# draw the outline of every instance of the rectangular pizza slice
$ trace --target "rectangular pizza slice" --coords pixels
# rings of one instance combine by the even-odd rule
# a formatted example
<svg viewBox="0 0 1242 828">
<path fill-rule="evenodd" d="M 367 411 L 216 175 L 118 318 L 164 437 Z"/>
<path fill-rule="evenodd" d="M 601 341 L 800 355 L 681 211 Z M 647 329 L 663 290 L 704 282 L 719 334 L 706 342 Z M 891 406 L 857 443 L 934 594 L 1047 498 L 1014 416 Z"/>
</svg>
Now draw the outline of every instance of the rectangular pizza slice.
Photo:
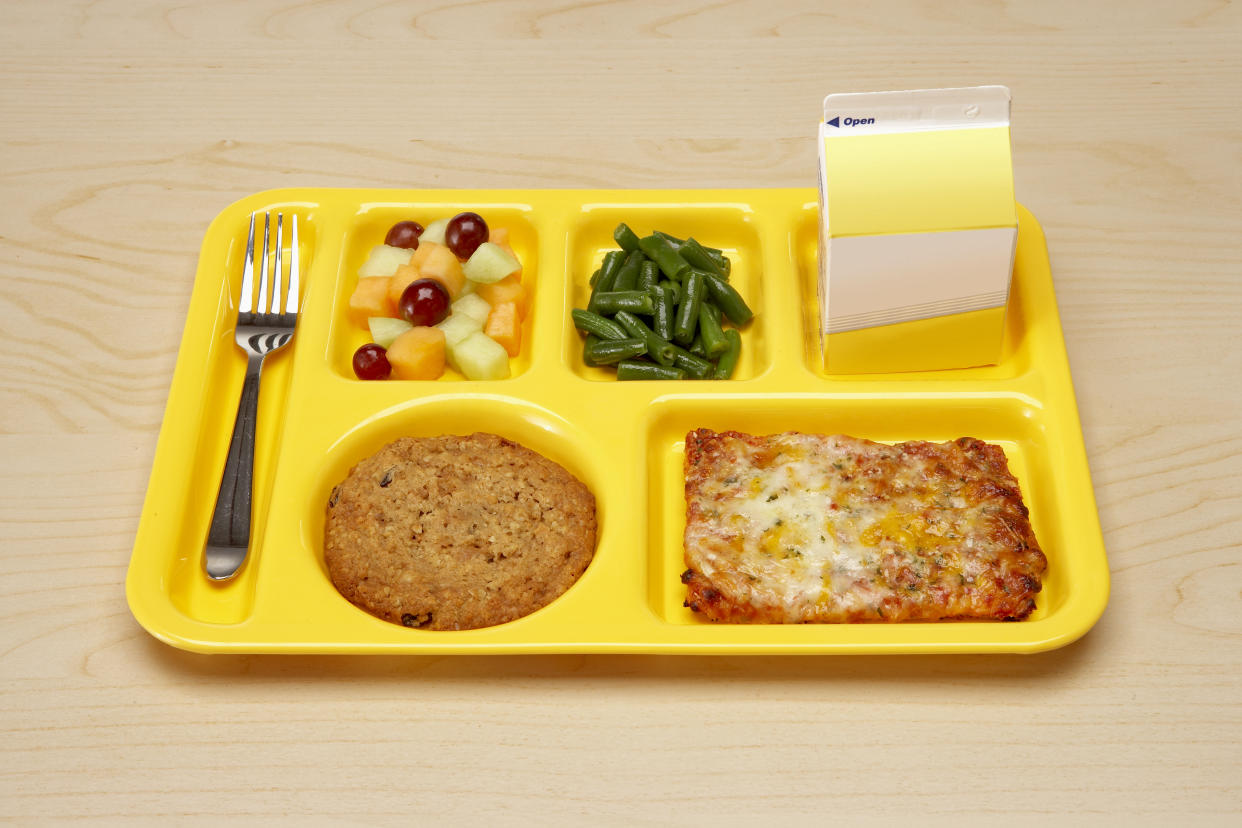
<svg viewBox="0 0 1242 828">
<path fill-rule="evenodd" d="M 687 606 L 710 620 L 735 623 L 886 622 L 961 619 L 1020 620 L 1032 613 L 1047 561 L 1034 535 L 1019 488 L 1001 448 L 969 437 L 941 444 L 917 441 L 888 445 L 852 437 L 789 433 L 761 436 L 698 429 L 687 434 L 685 456 L 686 529 L 685 544 Z"/>
</svg>

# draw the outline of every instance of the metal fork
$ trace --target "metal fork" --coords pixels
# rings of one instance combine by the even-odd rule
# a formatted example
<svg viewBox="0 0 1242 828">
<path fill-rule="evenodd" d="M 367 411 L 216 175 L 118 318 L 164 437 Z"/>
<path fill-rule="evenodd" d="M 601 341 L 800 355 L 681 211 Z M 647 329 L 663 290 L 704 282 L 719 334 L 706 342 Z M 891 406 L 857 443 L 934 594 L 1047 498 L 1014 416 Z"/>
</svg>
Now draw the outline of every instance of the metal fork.
<svg viewBox="0 0 1242 828">
<path fill-rule="evenodd" d="M 299 279 L 299 255 L 296 214 L 292 216 L 290 260 L 288 278 L 282 287 L 283 214 L 277 213 L 274 265 L 269 286 L 269 243 L 270 213 L 263 214 L 263 246 L 259 269 L 257 307 L 254 298 L 255 265 L 254 248 L 256 215 L 251 213 L 235 336 L 236 343 L 248 356 L 246 372 L 225 467 L 212 518 L 205 551 L 205 569 L 209 579 L 221 581 L 233 578 L 247 558 L 251 536 L 255 428 L 261 370 L 266 356 L 285 346 L 292 338 L 298 316 Z"/>
</svg>

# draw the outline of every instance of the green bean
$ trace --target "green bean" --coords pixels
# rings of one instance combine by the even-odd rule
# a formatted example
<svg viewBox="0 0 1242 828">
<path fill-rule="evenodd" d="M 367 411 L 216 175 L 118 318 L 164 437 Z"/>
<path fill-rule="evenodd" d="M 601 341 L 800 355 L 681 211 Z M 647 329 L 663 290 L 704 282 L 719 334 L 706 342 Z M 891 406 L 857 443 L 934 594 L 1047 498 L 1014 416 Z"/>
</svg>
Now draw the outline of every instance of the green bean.
<svg viewBox="0 0 1242 828">
<path fill-rule="evenodd" d="M 622 381 L 645 380 L 680 380 L 685 379 L 685 372 L 681 369 L 669 367 L 633 360 L 624 360 L 617 365 L 617 380 Z"/>
<path fill-rule="evenodd" d="M 660 272 L 657 263 L 645 258 L 641 264 L 636 286 L 639 290 L 647 290 L 659 283 Z"/>
<path fill-rule="evenodd" d="M 717 262 L 718 266 L 722 272 L 722 275 L 724 279 L 728 280 L 731 274 L 731 259 L 721 253 L 712 255 L 710 249 L 709 252 Z"/>
<path fill-rule="evenodd" d="M 646 352 L 646 343 L 637 337 L 618 340 L 599 340 L 584 347 L 583 355 L 584 363 L 589 366 L 595 366 L 611 364 L 642 355 Z"/>
<path fill-rule="evenodd" d="M 672 366 L 675 356 L 674 346 L 667 340 L 659 336 L 634 315 L 626 311 L 621 311 L 616 314 L 615 320 L 628 331 L 632 337 L 641 339 L 646 343 L 647 353 L 653 360 L 663 366 Z"/>
<path fill-rule="evenodd" d="M 682 239 L 662 231 L 653 231 L 653 235 L 663 238 L 671 243 L 680 250 L 683 245 L 687 243 L 691 239 Z M 722 249 L 703 245 L 701 245 L 702 249 L 714 258 L 719 259 L 725 258 Z"/>
<path fill-rule="evenodd" d="M 580 309 L 572 309 L 571 314 L 575 327 L 579 330 L 606 340 L 620 340 L 628 338 L 627 332 L 618 323 L 592 312 Z"/>
<path fill-rule="evenodd" d="M 663 280 L 660 286 L 665 287 L 671 291 L 671 300 L 673 305 L 675 306 L 679 303 L 681 294 L 681 285 L 677 282 L 669 280 Z"/>
<path fill-rule="evenodd" d="M 708 274 L 705 278 L 709 294 L 728 319 L 738 326 L 744 326 L 753 317 L 753 313 L 737 291 L 726 281 L 718 276 Z"/>
<path fill-rule="evenodd" d="M 625 258 L 625 252 L 617 250 L 611 250 L 605 253 L 601 265 L 601 279 L 606 280 L 606 284 L 611 285 L 615 280 L 616 274 L 624 262 Z"/>
<path fill-rule="evenodd" d="M 720 276 L 724 274 L 717 261 L 697 240 L 690 238 L 679 249 L 680 255 L 693 267 Z"/>
<path fill-rule="evenodd" d="M 691 354 L 706 358 L 707 354 L 702 339 L 702 332 L 701 329 L 696 334 L 694 339 L 688 350 Z"/>
<path fill-rule="evenodd" d="M 595 307 L 593 311 L 602 315 L 608 315 L 615 314 L 619 311 L 627 311 L 638 314 L 649 315 L 653 312 L 653 301 L 651 295 L 646 291 L 630 290 L 598 293 L 594 296 Z"/>
<path fill-rule="evenodd" d="M 699 331 L 706 356 L 715 359 L 728 349 L 728 343 L 724 335 L 720 321 L 720 311 L 715 305 L 705 300 L 700 306 L 699 313 Z"/>
<path fill-rule="evenodd" d="M 614 239 L 619 246 L 627 252 L 633 252 L 639 249 L 639 238 L 629 227 L 626 223 L 623 222 L 617 225 L 613 235 Z"/>
<path fill-rule="evenodd" d="M 682 369 L 691 379 L 707 379 L 711 377 L 716 366 L 708 360 L 682 348 L 678 347 L 675 352 L 674 367 Z"/>
<path fill-rule="evenodd" d="M 598 281 L 600 277 L 601 273 L 601 268 L 597 268 L 593 273 L 589 281 L 589 286 L 594 288 Z"/>
<path fill-rule="evenodd" d="M 640 239 L 640 247 L 645 254 L 657 263 L 661 270 L 667 277 L 676 281 L 680 281 L 687 275 L 691 268 L 689 264 L 678 254 L 677 250 L 669 241 L 658 236 L 652 235 Z"/>
<path fill-rule="evenodd" d="M 683 346 L 688 345 L 693 341 L 698 322 L 700 305 L 705 292 L 704 275 L 699 271 L 692 271 L 685 281 L 681 302 L 678 306 L 674 321 L 674 340 Z"/>
<path fill-rule="evenodd" d="M 672 299 L 672 291 L 666 286 L 656 286 L 649 290 L 653 300 L 652 328 L 656 334 L 666 340 L 671 339 L 673 334 L 673 320 L 675 304 Z"/>
<path fill-rule="evenodd" d="M 734 328 L 730 328 L 723 331 L 730 347 L 720 356 L 713 374 L 713 379 L 729 379 L 734 372 L 740 355 L 741 343 L 740 333 Z"/>
<path fill-rule="evenodd" d="M 611 291 L 615 282 L 616 276 L 624 260 L 625 254 L 621 251 L 609 251 L 605 255 L 600 270 L 600 274 L 593 287 L 592 293 L 586 309 L 597 313 L 596 300 L 598 294 Z"/>
<path fill-rule="evenodd" d="M 645 258 L 641 251 L 635 251 L 628 254 L 616 277 L 612 290 L 617 291 L 627 291 L 636 289 L 641 264 Z"/>
</svg>

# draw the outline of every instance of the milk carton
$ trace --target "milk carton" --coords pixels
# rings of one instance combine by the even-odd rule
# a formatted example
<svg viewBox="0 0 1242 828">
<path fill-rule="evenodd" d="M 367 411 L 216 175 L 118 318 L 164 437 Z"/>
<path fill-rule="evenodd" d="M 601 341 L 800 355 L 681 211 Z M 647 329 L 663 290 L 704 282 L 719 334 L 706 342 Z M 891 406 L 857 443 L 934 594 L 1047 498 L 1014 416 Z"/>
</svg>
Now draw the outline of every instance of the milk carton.
<svg viewBox="0 0 1242 828">
<path fill-rule="evenodd" d="M 1017 234 L 1009 129 L 1010 94 L 1004 86 L 827 95 L 819 131 L 820 219 L 819 293 L 825 366 L 830 373 L 873 373 L 959 368 L 989 364 L 999 361 Z"/>
</svg>

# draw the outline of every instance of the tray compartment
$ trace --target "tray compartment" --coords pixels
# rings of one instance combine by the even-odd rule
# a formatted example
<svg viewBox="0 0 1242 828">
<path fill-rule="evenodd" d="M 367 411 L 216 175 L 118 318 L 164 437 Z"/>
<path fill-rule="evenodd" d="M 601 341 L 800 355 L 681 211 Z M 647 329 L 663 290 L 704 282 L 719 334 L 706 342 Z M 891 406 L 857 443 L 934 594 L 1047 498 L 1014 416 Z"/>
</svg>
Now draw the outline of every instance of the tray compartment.
<svg viewBox="0 0 1242 828">
<path fill-rule="evenodd" d="M 692 236 L 705 245 L 720 248 L 732 261 L 730 281 L 755 313 L 754 319 L 742 331 L 742 354 L 732 380 L 751 379 L 765 372 L 770 364 L 772 347 L 766 321 L 764 257 L 754 209 L 749 203 L 690 203 L 654 200 L 647 202 L 585 204 L 569 230 L 566 292 L 571 308 L 585 308 L 590 296 L 590 279 L 607 251 L 618 249 L 612 234 L 618 224 L 624 220 L 640 237 L 658 230 L 683 238 Z M 615 382 L 615 370 L 585 365 L 582 359 L 583 336 L 574 328 L 567 309 L 564 322 L 564 362 L 576 376 L 594 382 Z M 718 382 L 696 381 L 693 386 L 697 391 L 720 387 Z"/>
<path fill-rule="evenodd" d="M 529 203 L 494 202 L 464 199 L 460 201 L 421 201 L 362 204 L 350 220 L 345 232 L 327 346 L 327 359 L 332 371 L 352 381 L 357 381 L 352 369 L 352 357 L 357 348 L 370 341 L 369 330 L 352 322 L 347 312 L 349 299 L 357 283 L 359 269 L 374 247 L 381 244 L 392 225 L 403 220 L 414 220 L 425 226 L 432 221 L 449 218 L 466 210 L 479 213 L 491 227 L 504 227 L 510 229 L 510 244 L 523 265 L 522 281 L 528 292 L 528 314 L 523 323 L 522 349 L 518 355 L 510 359 L 511 380 L 528 370 L 534 358 L 531 346 L 531 335 L 536 324 L 540 233 L 535 208 Z M 466 382 L 462 376 L 450 368 L 437 382 Z"/>
<path fill-rule="evenodd" d="M 305 296 L 320 223 L 316 203 L 264 199 L 261 193 L 236 212 L 226 211 L 215 219 L 204 242 L 204 251 L 224 251 L 223 278 L 217 283 L 196 284 L 195 310 L 187 322 L 185 340 L 203 335 L 210 343 L 196 369 L 203 381 L 187 392 L 196 396 L 195 404 L 186 408 L 193 414 L 174 426 L 193 438 L 193 446 L 177 480 L 174 507 L 166 516 L 173 528 L 177 555 L 170 558 L 166 576 L 171 603 L 186 617 L 215 624 L 235 624 L 244 621 L 253 610 L 256 560 L 262 553 L 262 543 L 255 543 L 251 557 L 236 578 L 226 582 L 211 582 L 203 576 L 203 549 L 232 431 L 245 372 L 246 356 L 234 343 L 233 330 L 237 314 L 250 211 L 283 213 L 287 223 L 291 214 L 298 217 L 299 253 L 302 270 L 301 293 Z M 289 346 L 265 359 L 261 380 L 256 435 L 253 537 L 263 539 L 271 497 L 274 465 L 285 430 L 285 413 L 295 351 L 300 340 L 296 336 Z M 281 259 L 287 268 L 292 251 L 287 224 Z M 262 255 L 262 223 L 256 227 L 256 258 Z M 275 256 L 275 225 L 271 229 L 269 255 Z M 199 302 L 199 289 L 211 295 Z M 190 481 L 204 481 L 201 487 L 192 486 Z"/>
<path fill-rule="evenodd" d="M 601 548 L 610 531 L 610 507 L 597 458 L 604 452 L 599 440 L 557 413 L 533 403 L 514 398 L 493 397 L 484 399 L 462 395 L 430 396 L 390 407 L 348 429 L 331 443 L 311 482 L 299 519 L 304 548 L 311 558 L 302 562 L 302 569 L 314 571 L 314 579 L 330 590 L 330 602 L 344 608 L 346 616 L 370 616 L 348 603 L 332 586 L 323 557 L 323 535 L 326 504 L 333 488 L 344 480 L 354 466 L 389 443 L 403 437 L 428 437 L 448 434 L 467 435 L 477 432 L 497 433 L 558 463 L 588 487 L 596 497 L 597 536 L 596 557 L 569 592 L 578 588 L 598 562 Z M 441 635 L 445 632 L 400 630 L 427 635 Z M 565 598 L 565 594 L 540 611 L 549 610 Z"/>
<path fill-rule="evenodd" d="M 1021 376 L 1031 371 L 1031 346 L 1025 341 L 1031 324 L 1030 309 L 1036 302 L 1033 292 L 1039 289 L 1035 284 L 1038 273 L 1048 270 L 1047 256 L 1040 228 L 1027 211 L 1020 209 L 1018 245 L 1007 310 L 1001 361 L 995 365 L 961 369 L 891 374 L 865 374 L 833 375 L 827 371 L 819 332 L 821 323 L 819 305 L 818 268 L 819 214 L 818 205 L 813 202 L 803 205 L 790 232 L 790 247 L 793 252 L 802 314 L 803 356 L 808 370 L 820 378 L 854 382 L 887 383 L 903 379 L 965 381 L 1006 380 Z"/>
<path fill-rule="evenodd" d="M 655 403 L 648 423 L 646 461 L 648 468 L 648 598 L 654 612 L 670 624 L 718 626 L 702 620 L 683 606 L 684 590 L 679 578 L 685 569 L 682 538 L 685 526 L 684 481 L 685 434 L 699 427 L 759 435 L 791 431 L 826 434 L 840 433 L 886 443 L 920 440 L 943 442 L 967 435 L 1002 446 L 1031 513 L 1035 533 L 1049 559 L 1049 573 L 1029 623 L 1045 618 L 1063 605 L 1067 591 L 1062 550 L 1066 548 L 1064 528 L 1057 519 L 1056 489 L 1047 459 L 1050 445 L 1039 404 L 1021 395 L 956 395 L 910 394 L 879 398 L 808 396 L 681 398 Z"/>
</svg>

